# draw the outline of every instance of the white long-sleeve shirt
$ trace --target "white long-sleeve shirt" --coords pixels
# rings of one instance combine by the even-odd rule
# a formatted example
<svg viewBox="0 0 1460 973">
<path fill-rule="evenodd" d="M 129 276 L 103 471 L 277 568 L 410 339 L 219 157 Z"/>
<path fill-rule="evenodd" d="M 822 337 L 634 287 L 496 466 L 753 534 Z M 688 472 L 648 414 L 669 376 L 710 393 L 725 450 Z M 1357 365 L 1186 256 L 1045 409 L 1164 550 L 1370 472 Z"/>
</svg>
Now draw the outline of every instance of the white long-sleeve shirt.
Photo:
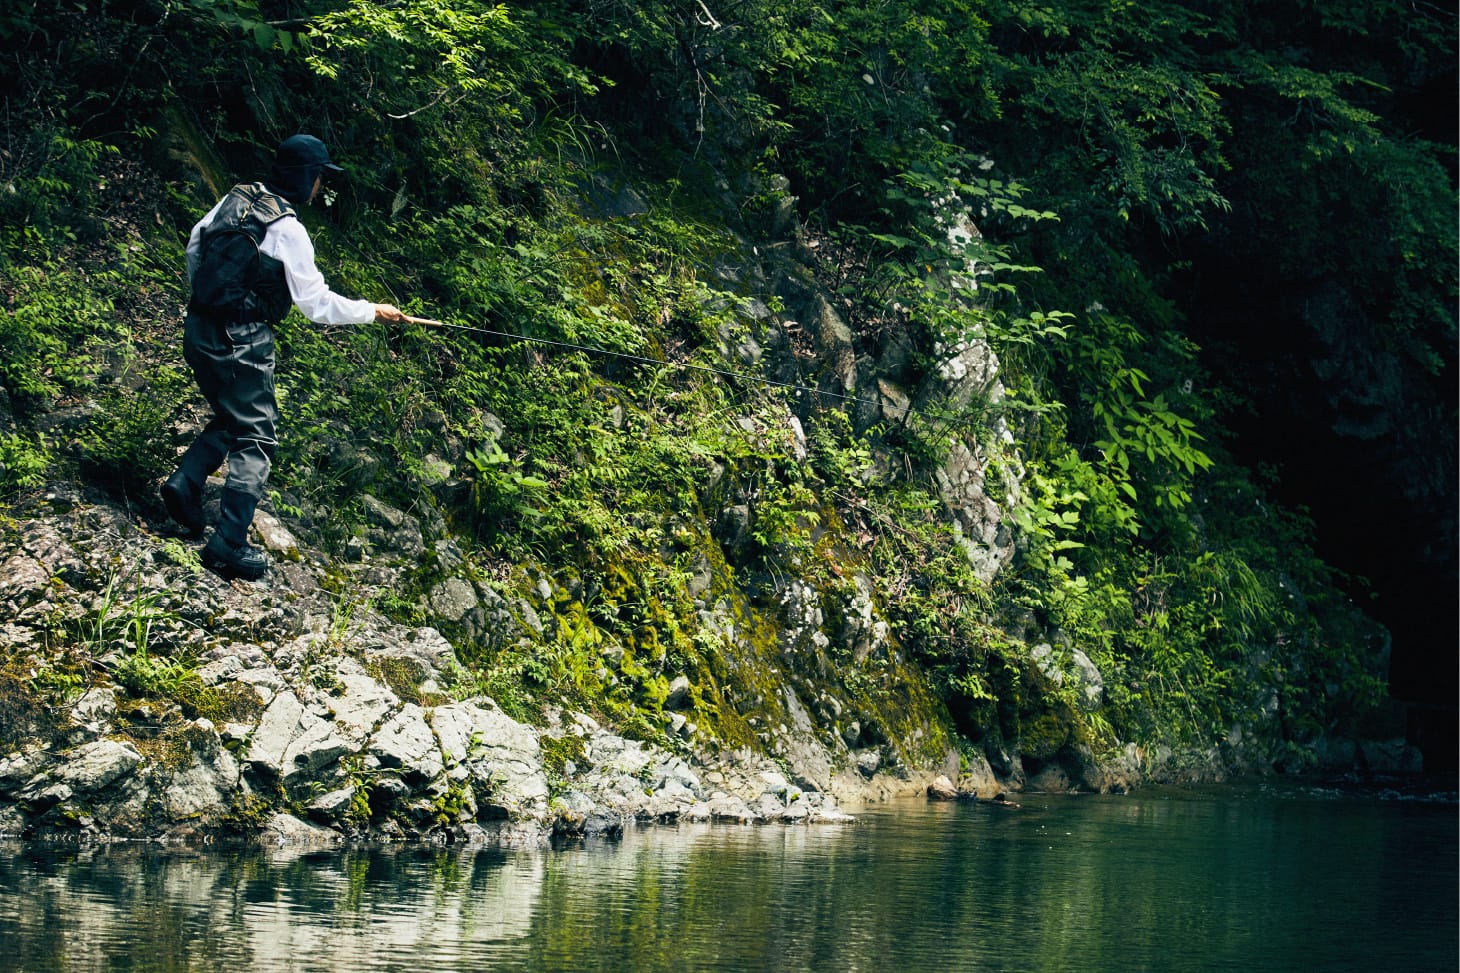
<svg viewBox="0 0 1460 973">
<path fill-rule="evenodd" d="M 303 225 L 295 216 L 284 216 L 268 226 L 259 248 L 261 253 L 277 260 L 283 265 L 286 281 L 294 304 L 306 318 L 318 324 L 331 325 L 361 324 L 373 321 L 375 317 L 375 304 L 369 301 L 349 299 L 330 290 L 316 264 L 314 247 Z M 192 229 L 186 249 L 186 265 L 190 282 L 198 269 L 201 230 L 214 216 L 223 203 L 222 199 Z"/>
</svg>

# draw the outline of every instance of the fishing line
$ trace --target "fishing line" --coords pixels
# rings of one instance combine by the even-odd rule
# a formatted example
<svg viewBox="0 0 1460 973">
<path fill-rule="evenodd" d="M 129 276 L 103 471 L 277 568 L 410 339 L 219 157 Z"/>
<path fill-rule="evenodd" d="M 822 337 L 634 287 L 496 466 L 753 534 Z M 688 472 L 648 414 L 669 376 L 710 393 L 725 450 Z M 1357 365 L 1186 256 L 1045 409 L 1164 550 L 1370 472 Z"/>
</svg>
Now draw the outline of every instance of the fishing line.
<svg viewBox="0 0 1460 973">
<path fill-rule="evenodd" d="M 795 383 L 783 382 L 756 375 L 687 362 L 673 362 L 562 341 L 542 338 L 406 315 L 407 322 L 510 339 L 618 358 L 659 367 L 696 370 L 742 381 L 833 398 L 850 403 L 869 406 L 882 410 L 886 408 L 882 402 Z M 958 416 L 909 405 L 899 407 L 893 404 L 893 408 L 903 413 L 902 420 L 914 414 L 946 423 L 964 423 L 975 417 L 969 415 Z M 371 186 L 382 193 L 392 193 L 391 189 L 380 181 L 362 173 L 352 173 L 350 178 Z M 363 259 L 368 259 L 363 250 L 341 235 L 335 242 L 342 243 Z M 394 192 L 395 198 L 417 203 L 411 194 L 405 193 L 403 188 Z M 326 205 L 332 204 L 333 198 L 328 198 Z"/>
</svg>

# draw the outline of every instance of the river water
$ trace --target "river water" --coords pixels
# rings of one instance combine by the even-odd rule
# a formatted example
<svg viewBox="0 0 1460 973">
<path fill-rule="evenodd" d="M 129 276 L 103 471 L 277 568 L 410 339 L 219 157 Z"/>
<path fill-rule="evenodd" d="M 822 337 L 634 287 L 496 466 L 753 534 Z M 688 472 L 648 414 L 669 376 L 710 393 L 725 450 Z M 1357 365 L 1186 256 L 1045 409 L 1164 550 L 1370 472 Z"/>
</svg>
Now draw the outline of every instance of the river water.
<svg viewBox="0 0 1460 973">
<path fill-rule="evenodd" d="M 1021 796 L 1022 807 L 910 802 L 867 809 L 852 826 L 673 825 L 630 829 L 620 841 L 591 840 L 548 851 L 463 850 L 420 846 L 333 850 L 236 848 L 189 850 L 126 843 L 82 848 L 0 843 L 0 969 L 11 971 L 407 971 L 425 973 L 464 970 L 1048 971 L 1053 970 L 1416 971 L 1457 969 L 1457 815 L 1454 800 L 1266 784 L 1194 791 L 1150 790 L 1124 796 Z"/>
</svg>

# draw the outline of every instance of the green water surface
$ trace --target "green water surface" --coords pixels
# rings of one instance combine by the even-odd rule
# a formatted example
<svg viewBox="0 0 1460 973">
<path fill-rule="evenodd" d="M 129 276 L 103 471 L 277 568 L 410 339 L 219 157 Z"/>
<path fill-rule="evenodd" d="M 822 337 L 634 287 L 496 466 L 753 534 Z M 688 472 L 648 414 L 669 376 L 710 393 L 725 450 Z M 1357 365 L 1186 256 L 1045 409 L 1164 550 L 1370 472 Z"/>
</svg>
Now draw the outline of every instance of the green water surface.
<svg viewBox="0 0 1460 973">
<path fill-rule="evenodd" d="M 464 850 L 418 846 L 333 850 L 243 847 L 182 850 L 142 844 L 72 847 L 0 842 L 0 969 L 33 971 L 306 971 L 605 970 L 1030 971 L 1061 970 L 1420 971 L 1457 969 L 1457 816 L 1454 802 L 1265 785 L 1113 796 L 1024 795 L 1019 808 L 910 802 L 865 810 L 853 826 L 662 825 L 628 830 L 621 841 L 592 840 L 549 851 Z"/>
</svg>

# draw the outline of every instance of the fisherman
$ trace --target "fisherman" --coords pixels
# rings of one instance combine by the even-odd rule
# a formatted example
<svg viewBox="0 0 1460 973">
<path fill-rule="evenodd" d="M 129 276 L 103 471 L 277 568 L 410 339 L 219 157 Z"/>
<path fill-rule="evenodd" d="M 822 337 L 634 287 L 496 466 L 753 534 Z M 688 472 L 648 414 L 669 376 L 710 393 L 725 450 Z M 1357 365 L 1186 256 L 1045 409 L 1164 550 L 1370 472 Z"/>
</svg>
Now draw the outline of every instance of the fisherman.
<svg viewBox="0 0 1460 973">
<path fill-rule="evenodd" d="M 324 174 L 344 171 L 332 163 L 326 146 L 316 137 L 300 133 L 281 142 L 266 180 L 234 187 L 192 230 L 185 253 L 192 294 L 185 320 L 184 355 L 214 415 L 159 489 L 169 516 L 195 537 L 206 529 L 201 499 L 205 478 L 227 460 L 227 476 L 221 497 L 219 522 L 203 551 L 203 564 L 224 577 L 257 580 L 266 575 L 269 561 L 262 550 L 247 543 L 247 532 L 264 491 L 276 445 L 276 420 L 274 329 L 293 304 L 311 322 L 328 325 L 361 324 L 372 321 L 398 323 L 409 320 L 396 306 L 346 298 L 330 290 L 316 265 L 313 245 L 296 212 L 319 194 Z"/>
</svg>

